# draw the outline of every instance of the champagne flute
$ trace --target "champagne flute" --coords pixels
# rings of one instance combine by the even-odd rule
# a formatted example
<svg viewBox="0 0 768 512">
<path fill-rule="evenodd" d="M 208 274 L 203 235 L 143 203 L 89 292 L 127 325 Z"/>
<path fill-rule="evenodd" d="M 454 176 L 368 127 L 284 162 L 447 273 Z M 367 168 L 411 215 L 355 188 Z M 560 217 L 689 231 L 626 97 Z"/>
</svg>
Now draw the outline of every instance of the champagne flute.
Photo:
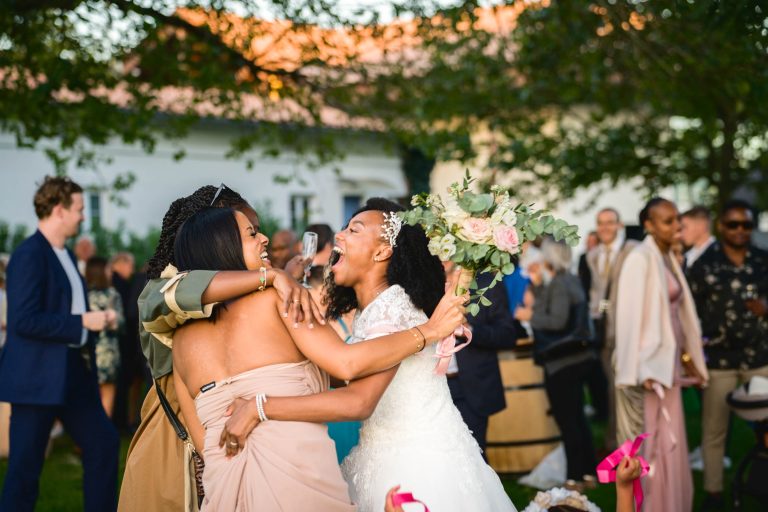
<svg viewBox="0 0 768 512">
<path fill-rule="evenodd" d="M 318 237 L 317 233 L 308 231 L 304 233 L 302 241 L 302 260 L 309 260 L 304 270 L 304 276 L 302 284 L 305 288 L 311 288 L 308 282 L 308 278 L 310 274 L 310 270 L 312 265 L 312 261 L 317 253 L 317 247 Z"/>
</svg>

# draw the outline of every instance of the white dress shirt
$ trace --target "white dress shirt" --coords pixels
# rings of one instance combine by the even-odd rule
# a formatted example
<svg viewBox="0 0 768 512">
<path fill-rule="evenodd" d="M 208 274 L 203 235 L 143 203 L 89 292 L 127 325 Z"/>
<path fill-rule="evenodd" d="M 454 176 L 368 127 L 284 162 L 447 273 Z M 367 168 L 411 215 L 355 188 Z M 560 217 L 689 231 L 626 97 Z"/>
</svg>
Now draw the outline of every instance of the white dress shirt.
<svg viewBox="0 0 768 512">
<path fill-rule="evenodd" d="M 71 314 L 76 315 L 81 315 L 86 312 L 86 299 L 80 275 L 76 267 L 65 248 L 60 248 L 51 247 L 58 258 L 69 280 L 72 291 L 71 308 Z M 83 327 L 80 343 L 69 345 L 76 348 L 82 347 L 87 342 L 87 330 Z"/>
<path fill-rule="evenodd" d="M 714 236 L 710 236 L 705 242 L 699 246 L 695 246 L 688 250 L 685 254 L 685 268 L 690 268 L 694 263 L 715 241 Z"/>
</svg>

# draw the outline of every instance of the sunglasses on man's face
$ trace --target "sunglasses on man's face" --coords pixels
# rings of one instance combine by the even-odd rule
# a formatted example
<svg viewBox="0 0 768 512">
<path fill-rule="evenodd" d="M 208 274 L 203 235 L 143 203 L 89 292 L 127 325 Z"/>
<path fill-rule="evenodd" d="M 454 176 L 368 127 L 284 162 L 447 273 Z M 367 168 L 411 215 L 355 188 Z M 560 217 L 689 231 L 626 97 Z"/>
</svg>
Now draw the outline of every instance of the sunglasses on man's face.
<svg viewBox="0 0 768 512">
<path fill-rule="evenodd" d="M 723 223 L 724 227 L 729 230 L 737 230 L 739 227 L 746 231 L 750 231 L 754 229 L 754 221 L 727 221 Z"/>
</svg>

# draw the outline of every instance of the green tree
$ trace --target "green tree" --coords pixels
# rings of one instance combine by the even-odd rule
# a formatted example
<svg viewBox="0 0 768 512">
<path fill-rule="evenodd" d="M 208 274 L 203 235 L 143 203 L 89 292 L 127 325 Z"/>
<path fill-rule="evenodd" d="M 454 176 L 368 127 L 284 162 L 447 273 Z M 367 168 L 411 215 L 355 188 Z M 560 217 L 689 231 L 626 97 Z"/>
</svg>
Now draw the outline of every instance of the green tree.
<svg viewBox="0 0 768 512">
<path fill-rule="evenodd" d="M 324 0 L 246 2 L 225 0 L 153 0 L 7 0 L 0 7 L 0 129 L 13 134 L 19 147 L 43 147 L 60 174 L 70 168 L 96 168 L 106 160 L 98 148 L 116 139 L 152 152 L 159 138 L 181 139 L 200 118 L 224 118 L 238 126 L 241 136 L 234 140 L 228 156 L 240 157 L 255 148 L 270 157 L 287 148 L 297 150 L 311 165 L 337 157 L 333 134 L 321 128 L 330 108 L 322 99 L 325 82 L 333 79 L 333 67 L 317 56 L 334 48 L 309 20 L 340 24 Z M 119 189 L 131 185 L 125 176 L 116 176 L 114 186 Z M 264 20 L 280 19 L 280 24 Z M 174 157 L 183 158 L 181 149 Z"/>
<path fill-rule="evenodd" d="M 724 2 L 717 0 L 597 0 L 582 2 L 556 1 L 519 2 L 478 10 L 476 1 L 464 2 L 416 22 L 422 50 L 410 62 L 399 60 L 388 73 L 381 73 L 377 92 L 359 100 L 359 108 L 378 111 L 401 136 L 430 153 L 450 158 L 471 158 L 482 151 L 489 154 L 489 168 L 498 172 L 520 170 L 520 186 L 544 183 L 566 196 L 605 179 L 612 184 L 639 177 L 648 193 L 669 185 L 700 184 L 712 205 L 720 204 L 742 186 L 756 192 L 763 205 L 768 207 L 768 181 L 764 179 L 768 162 L 768 7 L 761 1 Z"/>
</svg>

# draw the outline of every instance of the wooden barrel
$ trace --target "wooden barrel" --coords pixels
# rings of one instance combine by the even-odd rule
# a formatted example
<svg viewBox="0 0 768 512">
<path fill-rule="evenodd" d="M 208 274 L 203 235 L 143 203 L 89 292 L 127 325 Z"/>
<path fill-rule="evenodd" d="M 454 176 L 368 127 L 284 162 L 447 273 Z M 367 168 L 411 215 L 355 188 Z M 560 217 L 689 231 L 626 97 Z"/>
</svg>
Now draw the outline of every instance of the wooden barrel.
<svg viewBox="0 0 768 512">
<path fill-rule="evenodd" d="M 524 342 L 515 351 L 499 351 L 499 361 L 502 378 L 505 389 L 506 409 L 490 417 L 487 436 L 487 459 L 497 473 L 521 473 L 531 471 L 560 441 L 559 430 L 552 416 L 548 414 L 549 408 L 543 381 L 543 370 L 534 364 L 530 352 Z"/>
</svg>

